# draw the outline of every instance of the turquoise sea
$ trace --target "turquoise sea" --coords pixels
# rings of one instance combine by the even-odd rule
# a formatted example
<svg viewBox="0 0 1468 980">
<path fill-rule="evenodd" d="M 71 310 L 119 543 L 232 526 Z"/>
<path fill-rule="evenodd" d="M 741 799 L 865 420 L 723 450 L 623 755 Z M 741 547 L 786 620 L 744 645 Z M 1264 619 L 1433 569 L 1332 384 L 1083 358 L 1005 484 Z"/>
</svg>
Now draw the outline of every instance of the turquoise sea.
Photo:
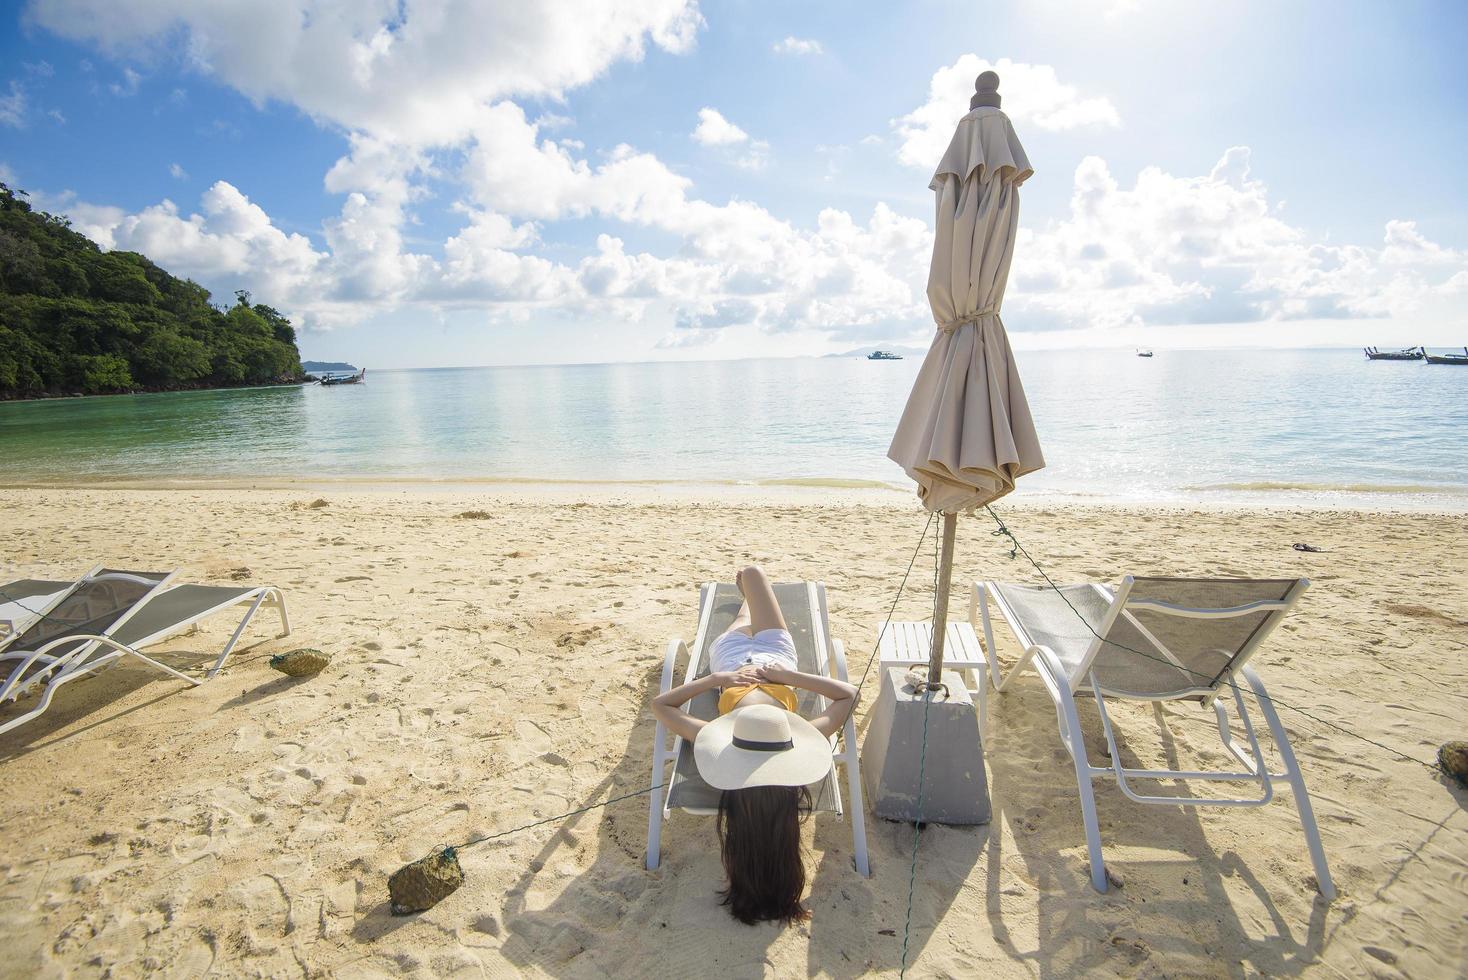
<svg viewBox="0 0 1468 980">
<path fill-rule="evenodd" d="M 365 385 L 325 388 L 314 386 L 63 399 L 0 404 L 0 482 L 12 484 L 170 478 L 239 480 L 251 478 L 749 482 L 868 482 L 906 487 L 905 477 L 884 452 L 921 359 L 881 362 L 845 357 L 698 362 L 368 371 Z M 1126 351 L 1019 352 L 1018 359 L 1049 466 L 1021 482 L 1022 493 L 1116 500 L 1261 499 L 1468 508 L 1468 368 L 1366 361 L 1356 350 L 1160 351 L 1150 360 Z"/>
</svg>

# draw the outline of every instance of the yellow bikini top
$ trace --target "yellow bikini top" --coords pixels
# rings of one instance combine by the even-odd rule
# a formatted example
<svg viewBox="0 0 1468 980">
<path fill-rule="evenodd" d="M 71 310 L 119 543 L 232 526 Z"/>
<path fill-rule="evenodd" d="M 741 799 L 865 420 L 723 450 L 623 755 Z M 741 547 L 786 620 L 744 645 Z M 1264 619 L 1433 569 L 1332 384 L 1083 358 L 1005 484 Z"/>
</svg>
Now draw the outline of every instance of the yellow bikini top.
<svg viewBox="0 0 1468 980">
<path fill-rule="evenodd" d="M 753 685 L 729 687 L 723 690 L 719 699 L 718 709 L 720 715 L 726 714 L 735 708 L 742 699 L 752 691 L 759 690 L 773 698 L 790 712 L 797 712 L 797 696 L 795 690 L 790 686 L 778 684 L 757 684 Z"/>
</svg>

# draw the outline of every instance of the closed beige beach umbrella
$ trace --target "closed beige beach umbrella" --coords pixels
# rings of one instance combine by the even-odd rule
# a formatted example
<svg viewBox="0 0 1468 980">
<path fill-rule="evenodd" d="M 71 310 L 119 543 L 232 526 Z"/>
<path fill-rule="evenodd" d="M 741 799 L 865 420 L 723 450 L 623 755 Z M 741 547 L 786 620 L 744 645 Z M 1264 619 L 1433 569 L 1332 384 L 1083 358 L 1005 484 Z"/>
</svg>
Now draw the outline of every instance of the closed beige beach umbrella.
<svg viewBox="0 0 1468 980">
<path fill-rule="evenodd" d="M 1034 172 L 1007 116 L 999 109 L 998 76 L 987 71 L 979 77 L 971 111 L 962 119 L 930 185 L 936 196 L 936 234 L 927 290 L 938 332 L 918 374 L 888 453 L 917 483 L 919 497 L 928 511 L 944 513 L 944 537 L 939 589 L 939 617 L 934 626 L 929 681 L 938 682 L 957 512 L 984 505 L 1013 491 L 1017 478 L 1045 466 L 1040 446 L 1000 314 L 1018 227 L 1020 185 Z"/>
</svg>

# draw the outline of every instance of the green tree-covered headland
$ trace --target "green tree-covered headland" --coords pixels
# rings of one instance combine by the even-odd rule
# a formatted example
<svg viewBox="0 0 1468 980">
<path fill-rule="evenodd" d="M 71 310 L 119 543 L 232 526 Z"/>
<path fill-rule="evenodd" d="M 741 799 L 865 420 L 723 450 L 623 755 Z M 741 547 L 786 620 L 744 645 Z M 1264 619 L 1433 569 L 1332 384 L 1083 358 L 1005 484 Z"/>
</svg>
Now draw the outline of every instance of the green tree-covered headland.
<svg viewBox="0 0 1468 980">
<path fill-rule="evenodd" d="M 304 379 L 293 326 L 287 318 L 265 304 L 252 304 L 242 291 L 228 310 L 213 306 L 209 292 L 198 284 L 172 276 L 139 253 L 106 250 L 70 228 L 67 219 L 31 209 L 21 193 L 0 183 L 0 398 L 234 386 L 298 381 Z"/>
</svg>

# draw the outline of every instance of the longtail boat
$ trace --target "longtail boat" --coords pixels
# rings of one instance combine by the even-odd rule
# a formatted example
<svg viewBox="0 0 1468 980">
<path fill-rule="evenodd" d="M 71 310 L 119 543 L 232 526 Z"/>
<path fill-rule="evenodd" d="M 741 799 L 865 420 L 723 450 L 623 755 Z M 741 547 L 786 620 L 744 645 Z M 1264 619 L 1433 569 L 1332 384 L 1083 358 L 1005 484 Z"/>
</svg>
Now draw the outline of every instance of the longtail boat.
<svg viewBox="0 0 1468 980">
<path fill-rule="evenodd" d="M 1436 355 L 1424 352 L 1427 364 L 1449 364 L 1468 365 L 1468 346 L 1465 345 L 1463 354 L 1453 353 Z"/>
<path fill-rule="evenodd" d="M 1416 361 L 1424 358 L 1424 350 L 1419 347 L 1408 348 L 1394 351 L 1381 351 L 1374 347 L 1365 347 L 1364 351 L 1368 360 Z"/>
</svg>

